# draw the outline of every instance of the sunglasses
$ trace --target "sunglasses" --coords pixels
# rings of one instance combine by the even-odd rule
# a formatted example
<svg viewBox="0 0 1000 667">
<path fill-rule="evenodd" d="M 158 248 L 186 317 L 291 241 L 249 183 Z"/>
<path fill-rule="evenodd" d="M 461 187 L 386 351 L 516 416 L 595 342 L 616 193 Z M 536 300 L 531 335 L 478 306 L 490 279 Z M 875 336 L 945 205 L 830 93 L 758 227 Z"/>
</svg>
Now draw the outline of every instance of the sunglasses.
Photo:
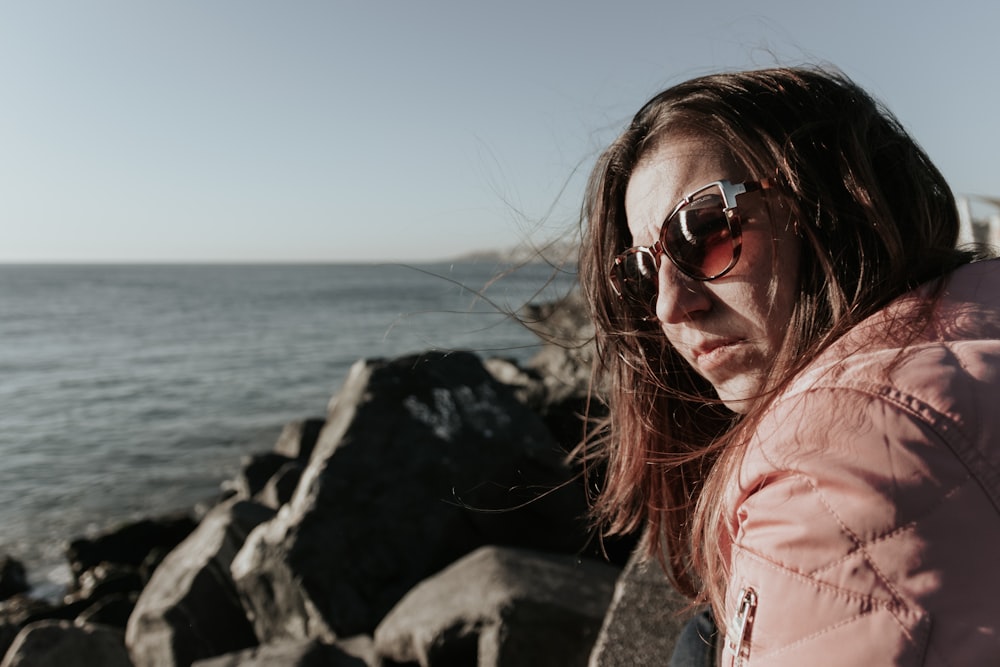
<svg viewBox="0 0 1000 667">
<path fill-rule="evenodd" d="M 750 192 L 767 189 L 771 186 L 766 179 L 735 184 L 725 180 L 716 181 L 700 188 L 685 196 L 666 218 L 661 227 L 659 238 L 651 247 L 637 246 L 628 249 L 615 258 L 610 271 L 610 283 L 615 293 L 622 299 L 653 311 L 659 290 L 658 279 L 661 255 L 666 255 L 681 273 L 694 280 L 709 281 L 722 277 L 735 267 L 740 256 L 742 228 L 736 198 Z"/>
</svg>

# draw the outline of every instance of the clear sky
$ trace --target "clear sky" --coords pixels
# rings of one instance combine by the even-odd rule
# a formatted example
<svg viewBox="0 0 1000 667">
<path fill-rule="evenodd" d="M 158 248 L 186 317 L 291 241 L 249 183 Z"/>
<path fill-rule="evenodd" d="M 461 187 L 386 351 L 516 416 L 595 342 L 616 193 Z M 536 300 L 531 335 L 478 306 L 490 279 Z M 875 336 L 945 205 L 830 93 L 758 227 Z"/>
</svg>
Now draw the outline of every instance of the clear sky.
<svg viewBox="0 0 1000 667">
<path fill-rule="evenodd" d="M 711 71 L 782 64 L 833 63 L 885 102 L 930 154 L 957 192 L 1000 196 L 1000 4 L 994 0 L 811 2 L 807 0 L 716 1 L 374 0 L 277 1 L 239 0 L 0 0 L 0 261 L 346 261 L 438 259 L 475 249 L 513 246 L 528 236 L 539 241 L 574 227 L 585 176 L 597 154 L 648 97 L 671 83 Z"/>
</svg>

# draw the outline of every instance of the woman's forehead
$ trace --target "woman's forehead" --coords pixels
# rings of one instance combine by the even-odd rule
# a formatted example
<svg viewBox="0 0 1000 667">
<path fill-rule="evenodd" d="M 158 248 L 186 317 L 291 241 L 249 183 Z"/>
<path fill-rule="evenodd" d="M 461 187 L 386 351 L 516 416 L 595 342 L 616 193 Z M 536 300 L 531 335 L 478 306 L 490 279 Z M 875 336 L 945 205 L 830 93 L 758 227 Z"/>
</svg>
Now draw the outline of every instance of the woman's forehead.
<svg viewBox="0 0 1000 667">
<path fill-rule="evenodd" d="M 683 197 L 707 184 L 720 180 L 742 181 L 744 169 L 738 169 L 729 153 L 715 142 L 694 138 L 683 137 L 675 140 L 664 140 L 639 160 L 629 179 L 625 195 L 625 208 L 633 234 L 636 230 L 633 225 L 659 225 L 663 219 Z"/>
</svg>

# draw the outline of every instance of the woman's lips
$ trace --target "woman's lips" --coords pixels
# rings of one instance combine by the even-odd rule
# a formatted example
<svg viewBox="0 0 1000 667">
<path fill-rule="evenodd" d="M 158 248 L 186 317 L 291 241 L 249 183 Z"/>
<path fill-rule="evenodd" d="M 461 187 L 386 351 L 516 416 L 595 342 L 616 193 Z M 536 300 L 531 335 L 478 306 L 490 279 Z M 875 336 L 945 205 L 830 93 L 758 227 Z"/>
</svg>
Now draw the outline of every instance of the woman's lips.
<svg viewBox="0 0 1000 667">
<path fill-rule="evenodd" d="M 703 343 L 693 349 L 694 361 L 699 370 L 706 373 L 726 367 L 733 359 L 744 341 L 740 339 L 728 339 Z"/>
</svg>

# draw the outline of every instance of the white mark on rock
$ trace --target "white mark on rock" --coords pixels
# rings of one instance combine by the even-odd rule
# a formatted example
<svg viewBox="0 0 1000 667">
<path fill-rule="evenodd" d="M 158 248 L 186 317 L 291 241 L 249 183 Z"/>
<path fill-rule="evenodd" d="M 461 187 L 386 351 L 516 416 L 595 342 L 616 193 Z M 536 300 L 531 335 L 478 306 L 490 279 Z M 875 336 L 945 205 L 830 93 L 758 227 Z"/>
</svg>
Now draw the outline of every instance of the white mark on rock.
<svg viewBox="0 0 1000 667">
<path fill-rule="evenodd" d="M 493 436 L 498 427 L 504 427 L 510 424 L 512 418 L 501 407 L 494 388 L 487 382 L 474 387 L 460 386 L 451 391 L 440 387 L 431 390 L 431 402 L 428 404 L 411 395 L 403 399 L 403 406 L 411 416 L 429 426 L 437 437 L 448 440 L 454 437 L 464 425 L 478 431 L 488 438 Z"/>
</svg>

